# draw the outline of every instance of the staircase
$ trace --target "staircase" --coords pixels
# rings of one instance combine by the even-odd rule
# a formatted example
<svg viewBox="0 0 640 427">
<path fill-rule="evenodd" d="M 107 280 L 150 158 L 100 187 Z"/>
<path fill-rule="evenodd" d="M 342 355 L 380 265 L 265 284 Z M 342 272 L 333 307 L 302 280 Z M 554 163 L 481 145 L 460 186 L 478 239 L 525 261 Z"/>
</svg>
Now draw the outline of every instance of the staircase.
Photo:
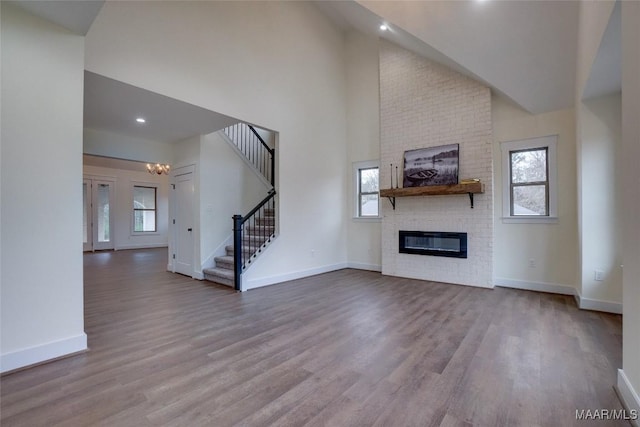
<svg viewBox="0 0 640 427">
<path fill-rule="evenodd" d="M 243 271 L 258 256 L 275 237 L 275 210 L 271 208 L 264 208 L 264 215 L 259 218 L 255 218 L 254 224 L 245 226 L 244 231 L 242 250 L 247 265 L 243 267 Z M 229 245 L 225 247 L 226 255 L 215 257 L 215 267 L 203 270 L 205 280 L 229 286 L 234 286 L 234 245 Z"/>
<path fill-rule="evenodd" d="M 256 171 L 271 187 L 266 197 L 248 213 L 243 216 L 238 214 L 233 216 L 233 245 L 225 247 L 226 255 L 215 257 L 215 266 L 203 270 L 205 280 L 233 287 L 238 291 L 242 291 L 241 275 L 250 265 L 266 248 L 276 235 L 275 174 L 275 148 L 269 147 L 253 127 L 243 123 L 239 123 L 224 129 L 224 132 L 235 148 L 239 155 L 243 156 L 248 165 Z"/>
</svg>

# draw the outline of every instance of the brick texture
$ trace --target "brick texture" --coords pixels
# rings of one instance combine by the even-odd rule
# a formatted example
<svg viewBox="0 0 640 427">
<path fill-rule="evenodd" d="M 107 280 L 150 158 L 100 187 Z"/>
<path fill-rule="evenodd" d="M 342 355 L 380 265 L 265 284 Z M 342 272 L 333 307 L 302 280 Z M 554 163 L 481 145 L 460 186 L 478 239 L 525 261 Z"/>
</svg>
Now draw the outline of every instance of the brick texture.
<svg viewBox="0 0 640 427">
<path fill-rule="evenodd" d="M 459 178 L 480 178 L 485 185 L 485 194 L 475 194 L 475 209 L 470 208 L 469 198 L 465 195 L 406 197 L 396 199 L 396 211 L 387 200 L 382 200 L 382 273 L 389 275 L 484 287 L 493 287 L 493 185 L 491 99 L 489 88 L 448 68 L 423 58 L 385 41 L 380 42 L 380 56 L 381 188 L 390 188 L 390 164 L 393 164 L 393 182 L 395 187 L 395 168 L 397 164 L 402 187 L 402 170 L 404 151 L 448 144 L 459 144 Z M 398 233 L 401 229 L 406 230 L 468 232 L 468 259 L 462 259 L 402 254 L 398 250 Z"/>
</svg>

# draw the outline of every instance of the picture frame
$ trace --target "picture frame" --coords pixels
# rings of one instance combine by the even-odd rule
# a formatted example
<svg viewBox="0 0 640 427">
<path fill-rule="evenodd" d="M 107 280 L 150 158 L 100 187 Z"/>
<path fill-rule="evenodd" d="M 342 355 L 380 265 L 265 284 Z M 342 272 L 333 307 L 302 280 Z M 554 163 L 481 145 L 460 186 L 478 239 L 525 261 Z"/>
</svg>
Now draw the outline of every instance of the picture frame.
<svg viewBox="0 0 640 427">
<path fill-rule="evenodd" d="M 440 185 L 449 185 L 458 184 L 459 160 L 459 144 L 450 144 L 446 145 L 438 146 L 405 151 L 404 156 L 403 183 L 403 187 L 416 187 Z"/>
</svg>

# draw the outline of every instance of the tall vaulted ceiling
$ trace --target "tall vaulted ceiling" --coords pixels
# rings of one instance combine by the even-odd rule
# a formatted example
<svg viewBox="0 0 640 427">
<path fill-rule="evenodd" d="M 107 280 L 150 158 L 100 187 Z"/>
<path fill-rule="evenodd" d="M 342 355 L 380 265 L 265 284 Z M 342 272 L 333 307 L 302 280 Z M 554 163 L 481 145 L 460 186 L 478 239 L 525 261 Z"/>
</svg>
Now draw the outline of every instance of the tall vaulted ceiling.
<svg viewBox="0 0 640 427">
<path fill-rule="evenodd" d="M 318 2 L 321 9 L 334 16 L 361 30 L 366 25 L 368 29 L 378 30 L 372 23 L 387 22 L 392 30 L 379 35 L 437 61 L 454 64 L 453 68 L 478 79 L 509 98 L 531 113 L 538 113 L 571 107 L 574 102 L 579 11 L 579 1 L 541 1 L 533 0 L 513 1 L 479 0 L 459 1 L 380 1 L 360 0 L 356 2 Z"/>
<path fill-rule="evenodd" d="M 485 84 L 530 112 L 537 113 L 572 107 L 575 100 L 576 61 L 580 2 L 556 0 L 524 0 L 516 1 L 480 0 L 453 1 L 447 0 L 413 1 L 346 0 L 342 1 L 314 1 L 315 5 L 338 26 L 346 31 L 353 29 L 385 38 L 423 56 L 444 64 Z M 57 23 L 79 34 L 85 35 L 103 5 L 102 1 L 20 1 L 12 2 L 44 18 Z M 619 89 L 620 51 L 618 14 L 614 13 L 596 60 L 586 94 L 605 94 Z M 87 79 L 87 92 L 99 98 L 104 80 L 90 75 Z M 100 127 L 99 118 L 108 116 L 99 112 L 85 111 L 85 115 L 92 120 L 91 127 Z M 383 22 L 389 24 L 389 31 L 381 32 L 378 27 Z M 109 107 L 98 101 L 89 104 L 99 106 L 102 110 Z M 156 99 L 152 96 L 142 96 L 146 99 Z"/>
</svg>

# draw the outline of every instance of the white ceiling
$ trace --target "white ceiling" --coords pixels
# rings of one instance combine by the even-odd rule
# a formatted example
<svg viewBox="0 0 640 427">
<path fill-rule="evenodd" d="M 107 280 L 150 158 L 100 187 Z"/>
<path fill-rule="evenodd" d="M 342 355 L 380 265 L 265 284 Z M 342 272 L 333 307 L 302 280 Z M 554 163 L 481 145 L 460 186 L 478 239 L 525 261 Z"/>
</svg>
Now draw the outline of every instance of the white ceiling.
<svg viewBox="0 0 640 427">
<path fill-rule="evenodd" d="M 419 54 L 448 66 L 485 84 L 530 112 L 537 113 L 571 107 L 574 103 L 579 1 L 546 1 L 532 0 L 510 1 L 485 0 L 445 1 L 346 1 L 315 1 L 316 6 L 345 31 L 354 28 L 367 34 L 378 35 Z M 206 134 L 222 128 L 238 120 L 88 72 L 85 76 L 85 126 L 147 139 L 171 142 L 197 134 Z M 620 8 L 618 4 L 611 18 L 585 91 L 585 98 L 620 91 Z M 11 2 L 31 12 L 80 34 L 85 34 L 103 5 L 102 0 L 50 1 L 31 1 L 20 0 Z M 382 21 L 391 24 L 391 31 L 381 32 L 377 29 Z M 143 115 L 148 122 L 139 126 L 134 119 Z"/>
<path fill-rule="evenodd" d="M 359 26 L 364 20 L 353 16 L 369 12 L 371 21 L 386 22 L 396 29 L 400 28 L 433 50 L 439 53 L 432 58 L 424 48 L 425 56 L 440 62 L 438 58 L 444 56 L 478 79 L 509 98 L 530 112 L 537 113 L 571 107 L 574 103 L 579 5 L 579 1 L 540 1 L 532 0 L 514 1 L 478 0 L 455 1 L 379 1 L 359 0 L 360 11 L 352 10 L 346 16 L 343 2 L 318 2 L 321 9 L 335 8 L 352 25 L 361 30 Z M 394 42 L 415 51 L 404 43 L 403 39 L 387 32 L 380 32 L 380 37 L 395 38 Z"/>
<path fill-rule="evenodd" d="M 113 132 L 133 137 L 165 142 L 173 142 L 197 135 L 205 135 L 224 128 L 239 121 L 235 119 L 171 98 L 89 72 L 85 70 L 84 113 L 84 127 Z M 135 122 L 138 117 L 146 118 L 146 123 L 142 124 Z"/>
<path fill-rule="evenodd" d="M 104 0 L 92 0 L 88 1 L 76 0 L 34 1 L 36 0 L 13 0 L 11 1 L 6 1 L 26 10 L 35 15 L 64 27 L 77 34 L 82 35 L 86 35 L 95 18 L 104 4 Z"/>
<path fill-rule="evenodd" d="M 480 77 L 445 55 L 399 27 L 394 26 L 385 32 L 380 32 L 379 27 L 385 20 L 354 1 L 334 1 L 320 0 L 313 2 L 326 16 L 344 31 L 355 29 L 362 33 L 377 37 L 382 37 L 417 54 L 442 64 L 460 73 L 485 83 Z"/>
<path fill-rule="evenodd" d="M 582 95 L 582 99 L 587 99 L 614 93 L 621 91 L 622 69 L 621 34 L 621 4 L 619 0 L 615 6 L 609 21 L 592 67 L 591 72 Z"/>
</svg>

